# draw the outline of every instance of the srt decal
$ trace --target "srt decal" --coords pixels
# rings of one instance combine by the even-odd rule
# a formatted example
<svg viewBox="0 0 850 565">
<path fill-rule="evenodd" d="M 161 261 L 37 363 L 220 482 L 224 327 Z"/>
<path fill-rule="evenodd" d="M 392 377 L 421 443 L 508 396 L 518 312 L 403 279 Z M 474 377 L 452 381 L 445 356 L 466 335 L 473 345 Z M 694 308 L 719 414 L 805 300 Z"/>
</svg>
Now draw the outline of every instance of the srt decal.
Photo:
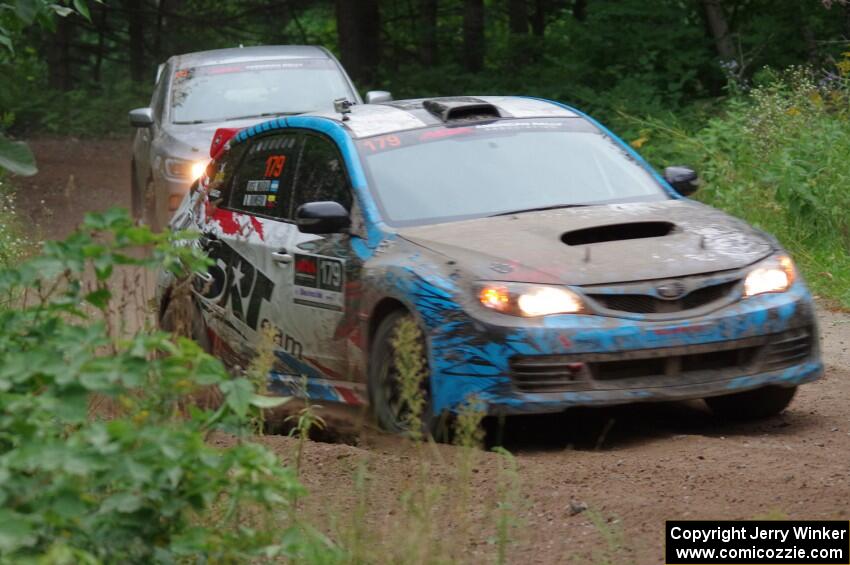
<svg viewBox="0 0 850 565">
<path fill-rule="evenodd" d="M 206 274 L 195 278 L 195 289 L 201 296 L 222 308 L 228 308 L 228 303 L 234 316 L 253 330 L 257 330 L 260 308 L 263 301 L 270 301 L 274 287 L 274 283 L 246 259 L 219 240 L 209 241 L 208 255 L 214 262 Z"/>
<path fill-rule="evenodd" d="M 295 303 L 303 305 L 340 311 L 343 309 L 344 267 L 344 261 L 327 257 L 302 254 L 295 254 L 295 260 L 293 294 Z"/>
</svg>

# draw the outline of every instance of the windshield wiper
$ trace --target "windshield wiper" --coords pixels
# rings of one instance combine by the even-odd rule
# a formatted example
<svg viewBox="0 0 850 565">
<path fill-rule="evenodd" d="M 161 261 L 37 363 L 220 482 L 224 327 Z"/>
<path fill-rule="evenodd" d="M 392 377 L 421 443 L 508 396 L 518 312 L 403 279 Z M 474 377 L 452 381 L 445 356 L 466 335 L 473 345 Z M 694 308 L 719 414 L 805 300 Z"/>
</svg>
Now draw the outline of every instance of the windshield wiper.
<svg viewBox="0 0 850 565">
<path fill-rule="evenodd" d="M 222 121 L 231 121 L 245 119 L 266 117 L 281 116 L 293 116 L 303 114 L 309 111 L 305 111 L 303 112 L 267 112 L 259 114 L 231 117 L 226 118 Z"/>
<path fill-rule="evenodd" d="M 558 209 L 573 208 L 589 206 L 591 204 L 557 204 L 555 205 L 514 210 L 493 214 L 487 217 L 503 216 L 531 212 L 542 211 Z"/>
</svg>

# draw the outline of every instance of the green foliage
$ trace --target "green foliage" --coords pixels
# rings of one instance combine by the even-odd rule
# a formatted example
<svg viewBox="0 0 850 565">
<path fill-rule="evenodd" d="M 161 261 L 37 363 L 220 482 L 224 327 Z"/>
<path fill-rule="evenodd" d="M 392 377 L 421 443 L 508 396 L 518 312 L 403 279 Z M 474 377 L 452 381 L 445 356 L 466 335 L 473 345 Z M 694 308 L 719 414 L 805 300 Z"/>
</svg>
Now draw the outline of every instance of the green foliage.
<svg viewBox="0 0 850 565">
<path fill-rule="evenodd" d="M 23 235 L 23 230 L 17 214 L 15 203 L 10 186 L 6 180 L 4 171 L 0 168 L 0 268 L 14 263 L 21 259 L 29 248 L 29 243 Z"/>
<path fill-rule="evenodd" d="M 18 135 L 27 135 L 36 132 L 60 135 L 83 136 L 110 136 L 128 133 L 127 112 L 133 108 L 148 105 L 153 84 L 139 85 L 126 78 L 109 80 L 98 84 L 84 83 L 66 93 L 50 87 L 47 80 L 47 62 L 33 48 L 26 48 L 18 53 L 14 60 L 0 63 L 0 73 L 14 78 L 0 90 L 0 107 L 9 122 L 8 127 Z"/>
<path fill-rule="evenodd" d="M 395 367 L 398 373 L 401 401 L 405 407 L 405 422 L 409 435 L 416 441 L 423 439 L 423 420 L 426 403 L 425 387 L 429 386 L 427 366 L 423 344 L 423 335 L 415 319 L 411 316 L 406 316 L 398 322 L 392 343 L 394 352 Z"/>
<path fill-rule="evenodd" d="M 0 562 L 170 563 L 183 559 L 223 562 L 240 562 L 261 557 L 309 555 L 320 556 L 330 550 L 327 542 L 294 523 L 276 519 L 303 490 L 292 472 L 264 447 L 241 441 L 229 449 L 215 449 L 204 440 L 217 429 L 239 434 L 250 427 L 251 415 L 269 404 L 248 379 L 231 379 L 220 363 L 200 350 L 196 343 L 160 332 L 140 333 L 126 340 L 111 337 L 103 320 L 108 316 L 110 293 L 105 283 L 113 271 L 127 265 L 162 266 L 176 272 L 201 268 L 205 261 L 193 254 L 193 246 L 171 244 L 174 237 L 135 226 L 123 210 L 89 215 L 81 229 L 63 242 L 48 242 L 42 253 L 18 266 L 0 270 L 0 292 L 6 298 L 0 312 Z M 201 410 L 189 402 L 193 392 L 216 385 L 226 399 L 216 410 Z M 93 278 L 97 289 L 90 292 L 87 278 Z M 140 245 L 151 251 L 139 256 Z"/>
<path fill-rule="evenodd" d="M 747 94 L 732 98 L 723 114 L 709 120 L 705 126 L 695 131 L 676 125 L 663 124 L 656 120 L 638 121 L 642 131 L 640 139 L 641 150 L 653 161 L 661 166 L 685 163 L 699 167 L 705 185 L 697 198 L 743 218 L 777 236 L 798 261 L 816 292 L 850 305 L 850 266 L 846 258 L 850 243 L 850 221 L 846 212 L 850 207 L 850 192 L 846 191 L 850 178 L 850 95 L 850 51 L 831 74 L 819 74 L 807 68 L 794 67 L 782 73 L 766 70 L 757 77 L 757 85 Z"/>
</svg>

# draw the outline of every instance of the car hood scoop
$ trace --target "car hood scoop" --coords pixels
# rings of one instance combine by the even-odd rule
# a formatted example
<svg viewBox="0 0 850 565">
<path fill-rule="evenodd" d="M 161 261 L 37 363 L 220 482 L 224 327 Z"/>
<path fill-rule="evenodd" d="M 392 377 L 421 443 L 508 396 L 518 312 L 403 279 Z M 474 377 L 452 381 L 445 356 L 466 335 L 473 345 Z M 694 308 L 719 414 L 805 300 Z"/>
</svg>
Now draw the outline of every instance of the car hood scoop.
<svg viewBox="0 0 850 565">
<path fill-rule="evenodd" d="M 662 221 L 645 221 L 639 222 L 620 223 L 589 227 L 566 232 L 561 236 L 561 240 L 568 245 L 573 246 L 624 240 L 662 237 L 670 234 L 675 228 L 675 224 Z"/>
<path fill-rule="evenodd" d="M 662 202 L 600 205 L 517 214 L 399 229 L 399 235 L 412 242 L 448 257 L 471 276 L 485 280 L 507 280 L 556 284 L 586 285 L 658 279 L 699 274 L 744 267 L 770 254 L 774 248 L 772 239 L 747 224 L 720 211 L 690 200 L 666 200 Z"/>
</svg>

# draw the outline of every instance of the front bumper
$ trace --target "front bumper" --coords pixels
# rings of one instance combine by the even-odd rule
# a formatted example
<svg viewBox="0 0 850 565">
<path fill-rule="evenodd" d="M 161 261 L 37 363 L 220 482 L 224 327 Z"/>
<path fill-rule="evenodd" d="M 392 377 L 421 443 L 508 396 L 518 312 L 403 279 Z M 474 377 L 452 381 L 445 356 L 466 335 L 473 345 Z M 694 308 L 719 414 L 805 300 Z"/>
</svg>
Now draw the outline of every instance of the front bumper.
<svg viewBox="0 0 850 565">
<path fill-rule="evenodd" d="M 435 412 L 454 411 L 473 397 L 486 405 L 489 413 L 538 413 L 560 411 L 572 406 L 593 406 L 700 398 L 726 394 L 772 385 L 790 387 L 817 379 L 822 373 L 813 302 L 804 284 L 800 281 L 785 293 L 764 295 L 742 300 L 706 315 L 674 321 L 654 322 L 588 315 L 549 316 L 537 321 L 496 315 L 464 322 L 456 321 L 431 329 L 432 402 Z M 529 376 L 528 367 L 537 363 L 546 377 Z M 784 358 L 776 352 L 790 351 Z"/>
</svg>

